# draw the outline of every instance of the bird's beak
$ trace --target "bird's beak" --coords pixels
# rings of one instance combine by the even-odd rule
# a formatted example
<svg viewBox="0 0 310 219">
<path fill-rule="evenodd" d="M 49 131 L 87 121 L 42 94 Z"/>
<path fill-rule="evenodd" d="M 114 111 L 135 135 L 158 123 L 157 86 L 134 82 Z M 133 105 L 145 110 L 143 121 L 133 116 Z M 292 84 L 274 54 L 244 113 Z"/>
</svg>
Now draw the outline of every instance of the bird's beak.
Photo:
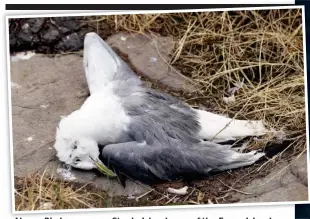
<svg viewBox="0 0 310 219">
<path fill-rule="evenodd" d="M 96 167 L 101 173 L 109 177 L 116 177 L 117 175 L 111 170 L 107 167 L 99 160 L 98 159 L 96 160 L 91 157 L 89 157 L 93 160 Z"/>
</svg>

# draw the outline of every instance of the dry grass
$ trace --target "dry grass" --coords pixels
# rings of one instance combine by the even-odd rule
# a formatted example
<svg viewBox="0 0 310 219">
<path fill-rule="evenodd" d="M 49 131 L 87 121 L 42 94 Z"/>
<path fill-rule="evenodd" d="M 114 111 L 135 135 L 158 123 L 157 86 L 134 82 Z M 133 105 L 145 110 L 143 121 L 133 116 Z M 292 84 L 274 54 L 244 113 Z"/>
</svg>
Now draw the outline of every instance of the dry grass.
<svg viewBox="0 0 310 219">
<path fill-rule="evenodd" d="M 284 130 L 287 138 L 292 142 L 286 150 L 290 151 L 290 156 L 300 154 L 306 151 L 305 91 L 304 84 L 304 67 L 302 25 L 301 9 L 292 10 L 274 10 L 223 12 L 189 13 L 130 15 L 104 16 L 88 18 L 98 29 L 99 34 L 106 37 L 111 34 L 121 31 L 128 31 L 134 33 L 156 32 L 165 35 L 172 35 L 175 40 L 175 46 L 169 62 L 191 81 L 197 85 L 198 90 L 194 91 L 195 95 L 183 94 L 177 94 L 181 98 L 193 106 L 211 106 L 213 111 L 240 119 L 263 119 L 271 127 L 277 130 Z M 105 194 L 93 193 L 84 188 L 76 189 L 70 184 L 39 176 L 23 179 L 16 179 L 16 210 L 27 210 L 40 209 L 43 203 L 53 203 L 53 209 L 101 207 L 112 206 L 106 202 L 111 199 Z M 227 104 L 223 101 L 223 96 L 227 96 L 230 89 L 243 81 L 243 85 L 235 94 L 235 102 Z M 264 142 L 253 142 L 250 147 L 264 147 L 272 137 L 267 136 Z M 261 170 L 281 157 L 281 152 L 274 158 L 254 170 Z M 107 34 L 107 27 L 111 31 Z"/>
<path fill-rule="evenodd" d="M 30 177 L 26 177 L 21 179 L 15 177 L 15 208 L 17 211 L 22 210 L 39 210 L 62 209 L 70 209 L 93 208 L 99 207 L 103 206 L 110 207 L 109 199 L 105 192 L 92 192 L 87 189 L 87 185 L 80 187 L 76 187 L 71 183 L 57 180 L 53 177 L 48 177 L 43 174 L 38 174 Z"/>
<path fill-rule="evenodd" d="M 140 197 L 138 200 L 129 198 L 124 196 L 111 197 L 106 191 L 96 187 L 91 183 L 82 185 L 69 181 L 59 180 L 59 178 L 51 175 L 45 171 L 31 176 L 21 178 L 15 177 L 14 181 L 15 189 L 15 207 L 16 211 L 43 210 L 68 209 L 102 208 L 123 207 L 150 206 L 154 206 L 157 204 L 146 197 Z"/>
<path fill-rule="evenodd" d="M 157 32 L 163 35 L 172 35 L 175 40 L 175 47 L 169 63 L 198 86 L 194 96 L 180 95 L 182 99 L 194 106 L 200 105 L 211 106 L 213 111 L 240 119 L 263 119 L 269 126 L 276 130 L 283 130 L 288 138 L 295 142 L 291 145 L 296 153 L 304 152 L 306 148 L 305 97 L 304 78 L 304 68 L 302 18 L 301 9 L 242 11 L 230 12 L 177 13 L 169 14 L 120 15 L 91 18 L 91 21 L 97 24 L 99 34 L 104 35 L 105 29 L 101 29 L 102 24 L 109 25 L 113 32 L 126 31 L 133 33 Z M 228 90 L 244 81 L 244 85 L 235 94 L 235 102 L 227 104 L 223 101 L 223 96 L 227 96 Z"/>
</svg>

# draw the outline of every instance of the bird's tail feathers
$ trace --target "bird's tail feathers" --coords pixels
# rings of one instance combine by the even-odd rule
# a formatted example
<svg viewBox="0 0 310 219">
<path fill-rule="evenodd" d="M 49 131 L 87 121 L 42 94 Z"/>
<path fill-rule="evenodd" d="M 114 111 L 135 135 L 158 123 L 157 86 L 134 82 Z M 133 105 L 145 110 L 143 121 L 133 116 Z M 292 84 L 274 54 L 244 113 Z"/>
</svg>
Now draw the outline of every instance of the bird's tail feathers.
<svg viewBox="0 0 310 219">
<path fill-rule="evenodd" d="M 204 146 L 198 146 L 197 149 L 192 148 L 191 153 L 196 153 L 196 158 L 199 159 L 199 163 L 203 165 L 209 167 L 206 169 L 210 169 L 214 171 L 220 171 L 239 168 L 251 165 L 258 161 L 265 156 L 265 153 L 254 150 L 246 153 L 242 153 L 237 151 L 232 148 L 232 145 L 220 145 L 215 143 L 209 142 L 203 142 Z"/>
<path fill-rule="evenodd" d="M 196 110 L 201 128 L 199 135 L 203 138 L 211 141 L 218 142 L 230 140 L 233 140 L 250 136 L 258 136 L 265 135 L 268 131 L 261 120 L 240 120 L 228 118 L 224 116 L 216 114 L 201 110 Z"/>
</svg>

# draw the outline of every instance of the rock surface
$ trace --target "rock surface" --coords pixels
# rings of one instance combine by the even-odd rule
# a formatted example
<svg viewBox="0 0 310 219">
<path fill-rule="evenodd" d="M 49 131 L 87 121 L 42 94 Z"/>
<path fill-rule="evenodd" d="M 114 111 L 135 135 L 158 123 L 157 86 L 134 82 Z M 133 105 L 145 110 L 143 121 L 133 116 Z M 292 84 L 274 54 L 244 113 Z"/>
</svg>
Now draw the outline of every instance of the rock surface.
<svg viewBox="0 0 310 219">
<path fill-rule="evenodd" d="M 86 32 L 93 31 L 92 26 L 87 24 L 86 22 L 82 22 L 83 18 L 79 17 L 53 17 L 49 18 L 38 18 L 16 19 L 9 19 L 9 26 L 10 50 L 11 53 L 27 50 L 34 50 L 38 52 L 45 53 L 52 53 L 67 52 L 76 51 L 82 49 L 84 37 Z"/>
<path fill-rule="evenodd" d="M 234 193 L 233 198 L 240 199 L 242 203 L 265 202 L 288 201 L 304 201 L 308 200 L 308 184 L 307 180 L 308 176 L 307 171 L 307 154 L 304 154 L 299 157 L 296 157 L 293 161 L 289 162 L 283 162 L 275 167 L 272 172 L 265 177 L 261 179 L 256 179 L 252 181 L 250 185 L 242 189 L 242 192 Z"/>
</svg>

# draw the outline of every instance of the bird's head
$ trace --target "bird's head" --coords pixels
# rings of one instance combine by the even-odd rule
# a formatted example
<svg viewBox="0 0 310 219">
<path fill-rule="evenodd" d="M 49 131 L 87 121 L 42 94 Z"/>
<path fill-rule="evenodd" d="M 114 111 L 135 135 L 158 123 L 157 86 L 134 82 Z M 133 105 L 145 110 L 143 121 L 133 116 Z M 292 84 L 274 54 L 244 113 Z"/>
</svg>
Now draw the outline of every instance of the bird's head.
<svg viewBox="0 0 310 219">
<path fill-rule="evenodd" d="M 55 150 L 56 149 L 59 160 L 73 167 L 80 169 L 88 170 L 96 168 L 94 161 L 98 159 L 99 155 L 99 150 L 97 142 L 94 141 L 90 139 L 85 138 L 67 139 L 61 137 L 57 137 L 54 146 Z"/>
</svg>

